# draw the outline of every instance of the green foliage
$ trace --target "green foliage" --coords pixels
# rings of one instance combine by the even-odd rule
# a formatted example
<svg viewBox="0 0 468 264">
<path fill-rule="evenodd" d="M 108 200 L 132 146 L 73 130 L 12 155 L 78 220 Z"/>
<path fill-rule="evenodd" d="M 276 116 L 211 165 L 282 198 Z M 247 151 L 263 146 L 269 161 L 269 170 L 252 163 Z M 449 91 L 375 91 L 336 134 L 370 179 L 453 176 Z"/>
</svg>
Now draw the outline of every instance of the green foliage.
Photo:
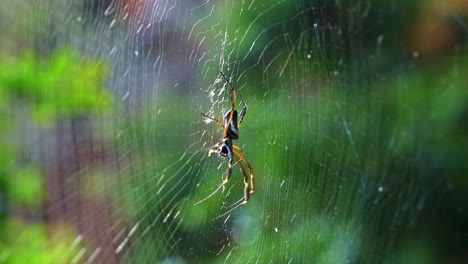
<svg viewBox="0 0 468 264">
<path fill-rule="evenodd" d="M 33 164 L 18 165 L 24 150 L 16 148 L 14 133 L 19 122 L 17 118 L 19 114 L 15 110 L 20 107 L 29 110 L 28 114 L 36 122 L 43 126 L 50 125 L 59 118 L 69 118 L 80 115 L 98 113 L 109 108 L 113 102 L 110 95 L 103 86 L 107 71 L 104 65 L 98 60 L 84 60 L 75 52 L 65 48 L 54 53 L 48 58 L 39 58 L 31 53 L 26 53 L 18 58 L 9 58 L 3 57 L 0 61 L 0 117 L 2 121 L 0 128 L 0 135 L 3 139 L 0 143 L 0 193 L 3 207 L 34 213 L 42 207 L 45 196 L 45 190 L 44 177 L 38 167 Z M 70 261 L 70 257 L 77 253 L 69 248 L 72 238 L 77 235 L 65 225 L 53 227 L 45 224 L 34 224 L 25 222 L 13 216 L 0 215 L 0 263 L 65 263 Z M 49 227 L 54 231 L 50 232 Z"/>
<path fill-rule="evenodd" d="M 71 260 L 71 257 L 77 253 L 76 249 L 70 248 L 74 234 L 67 226 L 48 226 L 44 224 L 29 224 L 15 218 L 9 218 L 6 222 L 1 224 L 3 229 L 0 235 L 0 262 L 7 264 L 25 264 L 29 263 L 44 264 L 61 264 Z"/>
<path fill-rule="evenodd" d="M 387 100 L 385 106 L 385 113 L 387 120 L 383 130 L 388 138 L 392 137 L 396 143 L 393 149 L 393 155 L 395 159 L 403 155 L 410 156 L 419 156 L 411 162 L 422 178 L 421 186 L 433 186 L 443 180 L 446 184 L 439 187 L 456 185 L 458 191 L 451 194 L 457 196 L 468 190 L 468 181 L 466 177 L 466 151 L 468 147 L 468 136 L 466 123 L 468 96 L 468 91 L 466 87 L 466 75 L 464 71 L 468 65 L 468 57 L 461 57 L 454 60 L 441 61 L 439 71 L 427 72 L 422 71 L 401 77 L 384 85 L 385 89 L 384 94 Z M 454 200 L 463 200 L 459 196 Z"/>
<path fill-rule="evenodd" d="M 36 121 L 44 125 L 60 117 L 69 117 L 80 114 L 98 112 L 108 108 L 112 101 L 107 91 L 102 87 L 107 71 L 103 64 L 96 60 L 83 60 L 72 50 L 64 49 L 53 54 L 47 59 L 41 59 L 31 53 L 27 53 L 15 60 L 6 60 L 0 64 L 0 96 L 10 98 L 10 100 L 19 99 L 31 108 L 32 115 Z"/>
<path fill-rule="evenodd" d="M 8 197 L 11 199 L 10 202 L 15 204 L 18 206 L 24 206 L 32 208 L 38 208 L 42 204 L 44 197 L 44 187 L 43 176 L 37 168 L 33 166 L 22 168 L 17 170 L 15 175 L 11 175 L 8 179 L 6 188 L 8 191 Z"/>
</svg>

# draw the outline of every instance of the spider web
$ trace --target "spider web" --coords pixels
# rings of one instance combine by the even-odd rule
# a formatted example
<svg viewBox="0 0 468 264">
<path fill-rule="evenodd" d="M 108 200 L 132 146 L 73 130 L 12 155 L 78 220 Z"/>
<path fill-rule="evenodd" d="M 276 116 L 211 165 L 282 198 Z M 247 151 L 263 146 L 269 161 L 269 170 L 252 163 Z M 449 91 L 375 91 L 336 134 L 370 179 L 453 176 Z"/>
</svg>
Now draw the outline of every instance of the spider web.
<svg viewBox="0 0 468 264">
<path fill-rule="evenodd" d="M 99 116 L 60 120 L 52 131 L 43 132 L 36 140 L 35 155 L 47 172 L 47 199 L 43 215 L 44 222 L 63 222 L 73 227 L 76 236 L 68 247 L 78 249 L 70 258 L 75 263 L 188 263 L 213 262 L 248 263 L 368 263 L 401 261 L 405 256 L 406 231 L 419 224 L 429 203 L 439 204 L 448 186 L 453 189 L 449 178 L 433 172 L 423 164 L 430 159 L 431 137 L 420 136 L 418 104 L 403 113 L 394 104 L 406 96 L 403 89 L 391 88 L 411 86 L 413 81 L 402 72 L 415 70 L 418 53 L 399 58 L 387 50 L 397 29 L 383 26 L 392 19 L 404 25 L 406 17 L 392 17 L 404 13 L 405 5 L 393 2 L 390 7 L 365 1 L 208 1 L 162 1 L 150 0 L 64 1 L 54 0 L 16 6 L 26 13 L 40 12 L 45 34 L 27 43 L 45 54 L 60 47 L 74 47 L 86 57 L 99 58 L 108 66 L 109 76 L 106 85 L 116 100 L 112 113 Z M 234 165 L 231 181 L 220 191 L 198 206 L 193 205 L 210 194 L 223 182 L 228 165 L 227 159 L 208 154 L 208 150 L 222 138 L 222 128 L 199 113 L 221 120 L 230 107 L 229 87 L 220 75 L 220 70 L 226 74 L 249 106 L 236 143 L 244 149 L 246 158 L 254 169 L 256 188 L 248 204 L 219 219 L 212 220 L 227 211 L 230 205 L 244 197 L 242 176 L 238 164 Z M 434 170 L 444 172 L 442 163 L 435 163 Z M 240 111 L 242 107 L 238 96 L 235 107 Z M 458 81 L 452 78 L 446 82 L 456 86 Z"/>
</svg>

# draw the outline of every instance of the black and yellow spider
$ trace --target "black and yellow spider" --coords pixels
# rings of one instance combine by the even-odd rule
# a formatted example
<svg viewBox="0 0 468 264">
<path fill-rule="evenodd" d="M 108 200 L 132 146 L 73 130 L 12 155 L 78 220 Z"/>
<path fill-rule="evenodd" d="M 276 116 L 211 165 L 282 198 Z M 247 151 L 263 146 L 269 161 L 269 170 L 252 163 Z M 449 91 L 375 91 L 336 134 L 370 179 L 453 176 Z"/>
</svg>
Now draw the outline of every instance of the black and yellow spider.
<svg viewBox="0 0 468 264">
<path fill-rule="evenodd" d="M 221 141 L 211 147 L 209 151 L 209 155 L 215 153 L 222 157 L 226 157 L 229 158 L 228 167 L 225 178 L 221 185 L 212 193 L 208 196 L 194 205 L 197 205 L 205 201 L 211 197 L 227 184 L 230 179 L 232 173 L 233 163 L 234 159 L 239 167 L 244 179 L 244 197 L 227 208 L 232 208 L 216 218 L 218 218 L 228 214 L 239 207 L 248 203 L 250 196 L 255 190 L 255 185 L 253 171 L 251 166 L 244 156 L 244 151 L 232 142 L 239 139 L 239 129 L 242 123 L 244 117 L 247 111 L 247 106 L 239 91 L 238 93 L 243 105 L 243 107 L 239 115 L 235 108 L 236 90 L 225 75 L 221 71 L 220 73 L 226 81 L 230 88 L 231 98 L 231 108 L 224 116 L 224 124 L 217 119 L 206 115 L 202 113 L 204 117 L 214 121 L 223 129 L 223 137 Z M 249 183 L 249 179 L 242 163 L 243 163 L 248 167 L 250 175 L 250 186 Z"/>
</svg>

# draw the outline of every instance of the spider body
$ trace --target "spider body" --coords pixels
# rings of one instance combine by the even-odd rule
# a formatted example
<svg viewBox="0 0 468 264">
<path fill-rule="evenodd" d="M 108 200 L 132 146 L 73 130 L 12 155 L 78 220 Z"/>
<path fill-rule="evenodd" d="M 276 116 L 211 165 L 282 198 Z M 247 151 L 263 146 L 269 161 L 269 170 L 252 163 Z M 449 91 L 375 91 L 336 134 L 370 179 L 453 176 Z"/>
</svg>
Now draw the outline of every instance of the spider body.
<svg viewBox="0 0 468 264">
<path fill-rule="evenodd" d="M 226 157 L 231 156 L 231 151 L 233 143 L 232 142 L 232 138 L 231 138 L 227 137 L 229 138 L 224 138 L 221 142 L 221 147 L 220 145 L 217 151 L 217 154 L 223 157 Z"/>
<path fill-rule="evenodd" d="M 235 140 L 239 139 L 238 117 L 238 115 L 237 110 L 234 109 L 227 112 L 224 117 L 224 127 L 227 127 L 228 131 L 228 138 Z M 229 124 L 229 118 L 231 114 L 232 111 L 233 112 L 231 121 Z"/>
<path fill-rule="evenodd" d="M 237 121 L 238 113 L 237 115 L 237 110 L 232 110 L 234 111 L 229 110 L 225 115 L 224 118 L 224 122 L 223 126 L 227 129 L 227 136 L 226 136 L 220 141 L 220 145 L 216 153 L 221 156 L 225 157 L 229 157 L 232 152 L 233 144 L 233 140 L 237 140 L 239 137 L 239 130 Z M 231 117 L 231 112 L 233 112 L 232 117 L 232 119 L 229 124 L 230 115 Z M 213 153 L 212 149 L 209 154 Z"/>
<path fill-rule="evenodd" d="M 216 122 L 223 130 L 223 138 L 209 150 L 209 155 L 215 153 L 222 157 L 229 158 L 228 167 L 225 179 L 217 189 L 207 197 L 195 204 L 195 206 L 205 201 L 211 197 L 227 184 L 232 174 L 233 162 L 236 161 L 236 165 L 238 165 L 244 180 L 244 197 L 235 203 L 228 207 L 230 210 L 215 218 L 215 219 L 226 215 L 239 207 L 248 203 L 250 196 L 255 190 L 255 185 L 253 173 L 253 170 L 249 163 L 244 156 L 244 151 L 232 142 L 239 139 L 239 129 L 242 123 L 244 117 L 247 111 L 247 106 L 240 93 L 239 94 L 243 107 L 240 113 L 235 109 L 235 103 L 236 91 L 225 75 L 221 71 L 221 74 L 228 84 L 230 88 L 231 100 L 231 108 L 224 116 L 222 124 L 217 118 L 210 117 L 202 113 L 203 116 Z M 250 175 L 250 185 L 249 183 L 249 179 L 244 168 L 244 164 L 249 169 Z"/>
</svg>

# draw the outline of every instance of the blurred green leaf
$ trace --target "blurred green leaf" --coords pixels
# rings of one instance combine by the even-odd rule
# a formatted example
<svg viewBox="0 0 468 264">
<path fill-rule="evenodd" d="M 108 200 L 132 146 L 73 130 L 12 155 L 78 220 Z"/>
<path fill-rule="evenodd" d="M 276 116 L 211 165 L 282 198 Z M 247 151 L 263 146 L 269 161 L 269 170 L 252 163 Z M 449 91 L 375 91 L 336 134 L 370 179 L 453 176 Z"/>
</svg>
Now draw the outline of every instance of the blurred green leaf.
<svg viewBox="0 0 468 264">
<path fill-rule="evenodd" d="M 38 207 L 43 202 L 44 194 L 44 180 L 42 175 L 38 169 L 33 166 L 28 166 L 30 167 L 23 168 L 16 172 L 16 174 L 8 178 L 7 184 L 7 188 L 9 196 L 12 202 L 17 203 L 21 205 L 32 207 Z"/>
<path fill-rule="evenodd" d="M 73 239 L 76 235 L 69 227 L 62 225 L 48 227 L 47 225 L 39 224 L 32 224 L 26 223 L 21 220 L 14 218 L 10 218 L 4 225 L 4 229 L 0 238 L 0 263 L 11 264 L 33 263 L 38 264 L 52 264 L 69 263 L 72 257 L 77 253 L 76 249 L 70 248 Z"/>
<path fill-rule="evenodd" d="M 49 59 L 41 59 L 30 53 L 26 53 L 17 60 L 0 63 L 0 94 L 10 94 L 21 100 L 26 100 L 36 121 L 42 124 L 49 123 L 58 117 L 66 117 L 86 113 L 94 113 L 107 109 L 113 103 L 110 95 L 103 86 L 107 73 L 106 67 L 100 61 L 90 59 L 84 60 L 74 51 L 67 49 L 56 51 Z"/>
</svg>

